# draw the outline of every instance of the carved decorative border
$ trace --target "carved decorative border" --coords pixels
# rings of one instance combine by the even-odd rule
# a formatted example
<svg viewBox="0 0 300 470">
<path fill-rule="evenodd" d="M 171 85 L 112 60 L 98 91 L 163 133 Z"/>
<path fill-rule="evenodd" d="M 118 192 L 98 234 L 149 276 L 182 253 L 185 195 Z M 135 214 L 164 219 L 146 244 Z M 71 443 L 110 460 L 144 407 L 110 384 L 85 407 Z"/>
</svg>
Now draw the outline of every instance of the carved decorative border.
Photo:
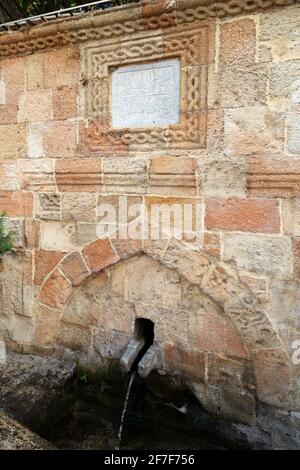
<svg viewBox="0 0 300 470">
<path fill-rule="evenodd" d="M 85 97 L 85 113 L 87 118 L 109 123 L 111 122 L 110 107 L 110 86 L 111 70 L 121 65 L 133 64 L 137 62 L 154 61 L 176 57 L 180 59 L 181 89 L 180 114 L 180 120 L 179 124 L 154 128 L 134 128 L 123 131 L 107 128 L 106 140 L 114 140 L 118 137 L 121 144 L 128 146 L 133 150 L 150 150 L 162 147 L 175 148 L 201 148 L 205 146 L 206 140 L 207 49 L 208 43 L 208 38 L 207 27 L 165 35 L 163 39 L 155 34 L 143 40 L 143 36 L 130 40 L 106 44 L 88 45 L 83 48 L 82 55 L 85 59 L 83 63 L 83 73 L 87 81 Z M 93 147 L 91 134 L 90 143 Z"/>
<path fill-rule="evenodd" d="M 275 7 L 281 7 L 298 3 L 300 0 L 230 0 L 226 1 L 200 0 L 197 7 L 197 0 L 179 0 L 172 2 L 164 13 L 162 8 L 153 9 L 153 16 L 145 15 L 143 4 L 149 3 L 144 0 L 140 6 L 130 5 L 120 7 L 107 11 L 88 13 L 79 19 L 58 20 L 50 23 L 29 28 L 19 32 L 7 33 L 0 34 L 0 59 L 12 56 L 30 54 L 36 51 L 70 44 L 74 44 L 131 34 L 142 31 L 151 30 L 172 26 L 191 23 L 209 18 L 220 18 L 234 16 L 241 14 L 252 13 L 257 10 L 263 11 Z"/>
</svg>

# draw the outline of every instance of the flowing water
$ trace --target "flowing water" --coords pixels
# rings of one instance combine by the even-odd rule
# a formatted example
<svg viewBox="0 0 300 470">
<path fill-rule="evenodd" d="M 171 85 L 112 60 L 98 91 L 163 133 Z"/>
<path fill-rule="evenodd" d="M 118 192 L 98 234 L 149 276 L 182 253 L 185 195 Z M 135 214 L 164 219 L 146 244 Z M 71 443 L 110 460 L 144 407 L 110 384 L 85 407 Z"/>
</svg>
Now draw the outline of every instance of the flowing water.
<svg viewBox="0 0 300 470">
<path fill-rule="evenodd" d="M 118 441 L 115 450 L 120 450 L 122 438 L 123 431 L 124 421 L 126 414 L 129 398 L 131 389 L 136 376 L 136 371 L 134 370 L 131 374 L 131 375 L 128 386 L 125 399 L 122 413 L 121 418 L 118 434 Z"/>
</svg>

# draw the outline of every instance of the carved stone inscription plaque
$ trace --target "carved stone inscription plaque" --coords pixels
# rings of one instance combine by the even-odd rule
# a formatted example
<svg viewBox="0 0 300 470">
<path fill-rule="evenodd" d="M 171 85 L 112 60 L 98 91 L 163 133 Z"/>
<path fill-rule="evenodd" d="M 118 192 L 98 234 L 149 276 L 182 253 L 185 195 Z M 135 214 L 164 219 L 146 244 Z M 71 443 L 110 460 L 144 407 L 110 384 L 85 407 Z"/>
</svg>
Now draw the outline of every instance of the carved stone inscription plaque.
<svg viewBox="0 0 300 470">
<path fill-rule="evenodd" d="M 180 115 L 180 63 L 179 59 L 171 59 L 153 63 L 127 66 L 121 67 L 114 71 L 112 75 L 112 128 L 135 128 L 172 125 L 179 123 Z"/>
</svg>

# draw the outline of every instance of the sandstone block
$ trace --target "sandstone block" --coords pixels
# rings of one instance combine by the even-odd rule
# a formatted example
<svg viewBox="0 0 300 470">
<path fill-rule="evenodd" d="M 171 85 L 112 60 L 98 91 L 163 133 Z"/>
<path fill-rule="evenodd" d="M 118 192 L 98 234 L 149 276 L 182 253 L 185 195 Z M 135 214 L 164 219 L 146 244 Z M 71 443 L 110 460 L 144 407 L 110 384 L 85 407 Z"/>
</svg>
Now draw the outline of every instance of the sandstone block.
<svg viewBox="0 0 300 470">
<path fill-rule="evenodd" d="M 96 195 L 89 193 L 65 193 L 62 197 L 62 216 L 63 220 L 74 220 L 82 222 L 94 222 L 96 215 Z M 93 239 L 97 237 L 95 236 Z"/>
<path fill-rule="evenodd" d="M 134 304 L 116 296 L 110 295 L 104 296 L 101 308 L 100 323 L 100 327 L 105 330 L 113 330 L 125 333 L 129 335 L 133 334 L 134 319 L 135 317 Z"/>
<path fill-rule="evenodd" d="M 76 124 L 68 121 L 52 121 L 45 129 L 43 138 L 45 153 L 46 157 L 51 158 L 74 158 L 76 151 L 76 141 L 77 137 Z"/>
<path fill-rule="evenodd" d="M 39 296 L 39 300 L 48 307 L 55 308 L 63 307 L 66 302 L 71 294 L 72 290 L 72 286 L 70 282 L 64 277 L 57 268 L 46 281 L 44 284 Z"/>
<path fill-rule="evenodd" d="M 35 193 L 35 216 L 40 219 L 47 220 L 61 220 L 61 195 L 54 193 Z"/>
<path fill-rule="evenodd" d="M 56 266 L 65 255 L 65 253 L 53 251 L 36 250 L 34 254 L 34 263 L 35 267 L 34 280 L 35 285 L 41 285 L 47 276 Z"/>
<path fill-rule="evenodd" d="M 91 346 L 92 337 L 90 328 L 84 327 L 80 325 L 71 324 L 63 321 L 60 325 L 59 332 L 57 340 L 57 344 L 64 347 L 69 349 L 83 351 L 88 352 Z"/>
<path fill-rule="evenodd" d="M 246 165 L 242 157 L 238 156 L 239 157 L 230 156 L 230 159 L 222 153 L 218 156 L 211 156 L 208 158 L 199 160 L 199 171 L 198 175 L 199 183 L 199 191 L 201 195 L 214 197 L 231 196 L 243 197 L 245 195 L 246 183 Z"/>
<path fill-rule="evenodd" d="M 3 159 L 17 158 L 21 158 L 25 156 L 26 148 L 26 130 L 25 125 L 21 124 L 11 124 L 7 125 L 0 125 L 0 158 Z"/>
<path fill-rule="evenodd" d="M 282 210 L 283 228 L 285 233 L 295 236 L 300 236 L 300 198 L 292 198 L 290 199 L 286 199 L 282 200 Z"/>
<path fill-rule="evenodd" d="M 23 191 L 16 191 L 12 192 L 8 191 L 2 191 L 0 194 L 0 205 L 1 211 L 5 212 L 8 216 L 17 217 L 31 217 L 33 212 L 33 198 L 32 193 Z"/>
<path fill-rule="evenodd" d="M 43 142 L 43 138 L 44 134 L 45 124 L 35 123 L 29 123 L 28 127 L 27 148 L 27 154 L 28 158 L 38 158 L 45 157 L 44 147 Z"/>
<path fill-rule="evenodd" d="M 225 111 L 225 124 L 224 128 L 225 142 L 224 140 L 225 152 L 228 155 L 249 155 L 257 153 L 263 155 L 278 154 L 282 152 L 284 135 L 284 126 L 283 115 L 264 107 L 255 107 L 251 108 L 244 108 Z"/>
<path fill-rule="evenodd" d="M 172 374 L 178 374 L 186 380 L 190 381 L 203 382 L 205 379 L 205 354 L 202 352 L 196 351 L 192 349 L 188 350 L 182 349 L 173 343 L 170 343 L 165 345 L 164 352 L 164 356 L 165 366 L 168 371 Z"/>
<path fill-rule="evenodd" d="M 45 65 L 47 69 L 52 71 L 52 73 L 45 73 L 45 84 L 46 88 L 56 88 L 64 86 L 71 86 L 76 84 L 78 79 L 79 57 L 78 52 L 78 48 L 69 46 L 71 47 L 60 49 L 54 49 L 48 52 L 45 57 Z"/>
<path fill-rule="evenodd" d="M 0 162 L 0 184 L 1 190 L 9 191 L 12 190 L 16 190 L 20 189 L 19 163 L 17 160 L 9 161 L 4 160 L 3 162 Z"/>
<path fill-rule="evenodd" d="M 237 234 L 226 234 L 224 237 L 224 260 L 231 262 L 239 268 L 247 271 L 265 273 L 275 277 L 283 278 L 287 278 L 291 277 L 293 272 L 292 259 L 292 245 L 289 237 L 281 237 L 279 238 L 273 237 Z"/>
<path fill-rule="evenodd" d="M 287 363 L 287 358 L 283 352 L 279 349 L 272 349 L 268 350 L 264 350 L 257 353 L 254 359 L 255 376 L 256 376 L 258 398 L 264 402 L 271 404 L 278 405 L 282 404 L 282 400 L 286 400 L 286 396 L 289 392 L 289 388 L 291 380 L 291 372 Z"/>
<path fill-rule="evenodd" d="M 220 55 L 219 59 L 222 64 L 230 65 L 235 64 L 244 64 L 246 63 L 251 64 L 255 62 L 256 42 L 256 23 L 251 19 L 237 19 L 235 20 L 221 24 L 220 29 Z"/>
<path fill-rule="evenodd" d="M 106 272 L 102 272 L 94 278 L 90 278 L 87 282 L 75 289 L 63 315 L 63 320 L 70 323 L 86 326 L 94 326 L 99 327 L 101 316 L 101 307 L 105 293 L 107 293 L 108 288 L 108 280 Z"/>
<path fill-rule="evenodd" d="M 128 158 L 116 157 L 114 158 L 107 158 L 103 159 L 103 191 L 109 193 L 145 193 L 147 181 L 147 163 L 145 159 L 139 158 Z"/>
<path fill-rule="evenodd" d="M 65 120 L 75 118 L 77 114 L 77 93 L 78 91 L 76 86 L 71 87 L 67 86 L 62 86 L 62 87 L 55 89 L 53 93 L 53 118 L 56 120 Z"/>
<path fill-rule="evenodd" d="M 300 104 L 298 107 L 290 111 L 287 115 L 287 136 L 286 147 L 288 152 L 292 154 L 296 154 L 300 155 Z"/>
<path fill-rule="evenodd" d="M 196 195 L 196 176 L 197 160 L 192 158 L 184 157 L 186 158 L 166 157 L 156 157 L 151 160 L 150 169 L 150 184 L 149 193 L 156 194 L 180 196 Z"/>
<path fill-rule="evenodd" d="M 22 178 L 22 188 L 33 191 L 50 192 L 56 192 L 56 187 L 54 175 L 54 165 L 52 160 L 44 159 L 39 159 L 31 160 L 25 159 L 21 161 L 20 167 Z"/>
<path fill-rule="evenodd" d="M 55 345 L 59 330 L 60 320 L 60 312 L 46 307 L 45 305 L 38 304 L 35 310 L 35 323 L 34 344 L 38 345 L 42 347 L 54 347 Z"/>
<path fill-rule="evenodd" d="M 248 232 L 256 232 L 275 233 L 280 232 L 280 221 L 279 206 L 277 201 L 267 199 L 233 198 L 227 199 L 223 198 L 211 198 L 205 200 L 205 223 L 206 229 L 211 230 L 243 231 Z"/>
<path fill-rule="evenodd" d="M 92 273 L 98 272 L 104 268 L 112 264 L 118 262 L 119 258 L 115 253 L 109 240 L 107 239 L 100 239 L 89 244 L 85 247 L 83 251 L 83 255 L 88 266 Z"/>
<path fill-rule="evenodd" d="M 21 95 L 19 102 L 18 122 L 27 122 L 25 121 L 36 123 L 51 120 L 53 112 L 52 111 L 52 94 L 50 90 L 40 90 L 38 91 L 29 91 Z"/>
<path fill-rule="evenodd" d="M 76 247 L 76 228 L 74 224 L 69 223 L 65 223 L 53 221 L 41 221 L 40 226 L 40 248 L 44 250 L 54 251 L 65 252 L 73 251 Z"/>
<path fill-rule="evenodd" d="M 60 268 L 64 275 L 69 279 L 73 286 L 77 286 L 81 284 L 90 274 L 88 270 L 80 253 L 76 252 L 73 252 L 65 258 L 60 264 Z"/>
<path fill-rule="evenodd" d="M 26 88 L 31 91 L 43 89 L 44 87 L 44 54 L 34 54 L 26 57 Z"/>
<path fill-rule="evenodd" d="M 267 100 L 267 86 L 268 70 L 265 64 L 251 64 L 244 65 L 240 63 L 236 65 L 228 67 L 220 67 L 219 71 L 217 93 L 218 101 L 223 108 L 234 108 L 251 107 L 265 105 Z"/>
<path fill-rule="evenodd" d="M 56 179 L 59 190 L 65 192 L 98 192 L 101 190 L 102 178 L 102 168 L 101 159 L 89 158 L 91 159 L 76 159 L 58 160 L 56 163 Z"/>
<path fill-rule="evenodd" d="M 246 358 L 248 357 L 248 353 L 239 334 L 231 322 L 220 315 L 208 313 L 203 315 L 196 314 L 190 316 L 189 337 L 193 348 L 199 350 L 204 350 L 223 353 L 230 356 L 237 357 Z"/>
</svg>

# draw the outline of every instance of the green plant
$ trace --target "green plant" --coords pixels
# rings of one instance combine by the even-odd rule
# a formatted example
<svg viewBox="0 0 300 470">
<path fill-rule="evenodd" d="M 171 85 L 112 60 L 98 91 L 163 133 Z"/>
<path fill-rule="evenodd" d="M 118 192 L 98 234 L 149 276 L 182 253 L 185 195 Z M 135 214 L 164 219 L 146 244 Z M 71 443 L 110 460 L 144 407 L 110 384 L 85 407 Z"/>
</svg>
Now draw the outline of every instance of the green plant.
<svg viewBox="0 0 300 470">
<path fill-rule="evenodd" d="M 11 250 L 13 246 L 12 241 L 12 233 L 10 232 L 6 232 L 4 225 L 4 221 L 5 215 L 4 213 L 0 213 L 0 260 L 6 252 L 12 251 Z"/>
<path fill-rule="evenodd" d="M 82 374 L 79 378 L 80 382 L 87 383 L 88 381 L 88 379 L 87 374 Z"/>
</svg>

